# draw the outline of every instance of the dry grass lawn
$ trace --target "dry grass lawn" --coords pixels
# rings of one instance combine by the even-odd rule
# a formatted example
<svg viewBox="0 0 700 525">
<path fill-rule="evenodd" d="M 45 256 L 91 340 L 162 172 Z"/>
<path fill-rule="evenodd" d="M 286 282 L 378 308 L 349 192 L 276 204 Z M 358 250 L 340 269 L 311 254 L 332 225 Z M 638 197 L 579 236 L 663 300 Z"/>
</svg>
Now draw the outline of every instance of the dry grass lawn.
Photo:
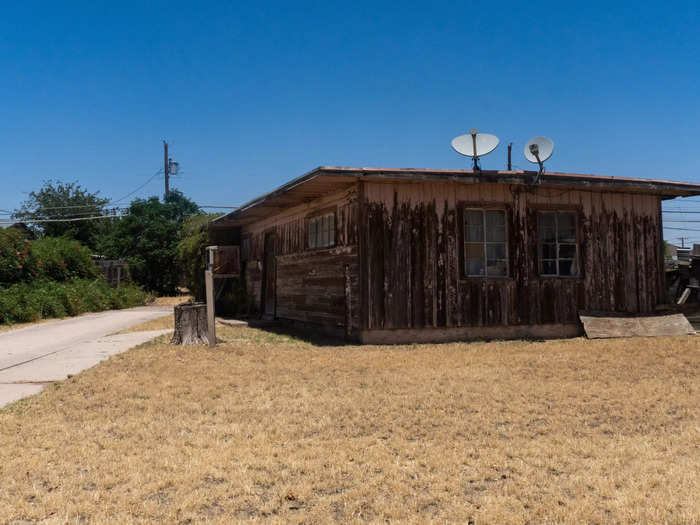
<svg viewBox="0 0 700 525">
<path fill-rule="evenodd" d="M 119 334 L 129 333 L 143 331 L 148 331 L 166 329 L 174 329 L 174 317 L 172 312 L 161 317 L 140 323 L 120 331 Z"/>
<path fill-rule="evenodd" d="M 244 327 L 218 329 L 227 342 L 215 349 L 149 344 L 116 357 L 0 412 L 0 523 L 22 520 L 31 523 L 228 523 L 246 520 L 305 523 L 351 522 L 568 523 L 700 523 L 700 337 L 594 341 L 506 342 L 386 347 L 321 346 Z"/>
<path fill-rule="evenodd" d="M 178 296 L 166 296 L 158 297 L 153 300 L 153 304 L 164 306 L 175 306 L 188 301 L 192 299 L 192 296 L 188 295 L 180 295 Z"/>
</svg>

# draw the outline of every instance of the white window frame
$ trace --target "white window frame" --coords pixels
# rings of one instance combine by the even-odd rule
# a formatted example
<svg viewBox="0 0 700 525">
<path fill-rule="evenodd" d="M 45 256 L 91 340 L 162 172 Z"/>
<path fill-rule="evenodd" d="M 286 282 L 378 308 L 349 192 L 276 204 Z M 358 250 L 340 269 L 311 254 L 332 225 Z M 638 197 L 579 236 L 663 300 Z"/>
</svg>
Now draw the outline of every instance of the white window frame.
<svg viewBox="0 0 700 525">
<path fill-rule="evenodd" d="M 307 249 L 312 250 L 330 248 L 336 246 L 336 216 L 335 211 L 331 211 L 307 217 L 306 222 L 306 239 Z M 324 229 L 319 230 L 319 224 L 323 228 L 323 221 L 329 219 L 331 223 L 327 231 Z"/>
<path fill-rule="evenodd" d="M 509 257 L 508 234 L 508 213 L 506 209 L 497 207 L 489 208 L 465 207 L 463 209 L 462 226 L 463 230 L 462 241 L 462 251 L 464 260 L 463 265 L 463 273 L 465 277 L 472 278 L 476 277 L 485 278 L 507 278 L 510 276 Z M 503 213 L 504 221 L 504 241 L 494 242 L 487 241 L 487 231 L 486 212 L 498 211 Z M 488 274 L 488 256 L 487 247 L 490 245 L 503 245 L 505 250 L 505 274 L 491 275 Z M 470 244 L 475 245 L 482 244 L 483 248 L 484 274 L 469 274 L 467 246 Z M 467 240 L 467 220 L 468 212 L 473 212 L 475 211 L 481 212 L 482 216 L 483 236 L 483 240 L 479 242 Z"/>
<path fill-rule="evenodd" d="M 581 274 L 579 260 L 578 215 L 575 210 L 565 209 L 556 209 L 554 210 L 538 210 L 537 215 L 538 270 L 538 275 L 542 277 L 573 278 L 578 278 Z M 564 213 L 572 215 L 574 219 L 574 234 L 575 242 L 559 242 L 559 215 Z M 541 238 L 541 216 L 545 214 L 550 214 L 554 215 L 555 238 L 555 242 L 544 242 Z M 571 261 L 576 270 L 576 274 L 571 274 L 561 275 L 560 268 L 560 261 Z M 573 245 L 575 248 L 574 258 L 560 257 L 560 245 Z M 545 258 L 543 257 L 543 244 L 555 245 L 556 258 Z M 545 261 L 555 262 L 556 269 L 556 273 L 544 273 L 542 263 Z"/>
</svg>

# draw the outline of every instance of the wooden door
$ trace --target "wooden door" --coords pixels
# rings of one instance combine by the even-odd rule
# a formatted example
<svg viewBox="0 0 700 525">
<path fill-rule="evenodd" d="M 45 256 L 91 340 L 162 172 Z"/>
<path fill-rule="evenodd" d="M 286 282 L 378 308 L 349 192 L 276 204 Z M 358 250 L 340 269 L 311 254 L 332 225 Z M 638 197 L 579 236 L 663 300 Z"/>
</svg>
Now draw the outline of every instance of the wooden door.
<svg viewBox="0 0 700 525">
<path fill-rule="evenodd" d="M 276 314 L 276 274 L 275 253 L 276 237 L 274 232 L 269 232 L 265 234 L 264 245 L 262 292 L 262 302 L 263 300 L 262 310 L 263 316 L 267 318 L 274 318 Z"/>
</svg>

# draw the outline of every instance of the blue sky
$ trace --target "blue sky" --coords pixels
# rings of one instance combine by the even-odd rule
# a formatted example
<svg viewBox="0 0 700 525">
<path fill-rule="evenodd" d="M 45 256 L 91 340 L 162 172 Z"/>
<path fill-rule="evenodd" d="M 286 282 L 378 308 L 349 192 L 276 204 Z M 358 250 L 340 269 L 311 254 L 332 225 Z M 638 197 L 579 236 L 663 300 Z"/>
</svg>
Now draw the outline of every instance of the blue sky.
<svg viewBox="0 0 700 525">
<path fill-rule="evenodd" d="M 449 148 L 450 139 L 474 126 L 501 137 L 501 146 L 482 162 L 483 168 L 505 168 L 506 144 L 513 141 L 515 167 L 530 167 L 521 154 L 524 143 L 534 135 L 548 135 L 555 141 L 555 153 L 547 166 L 550 170 L 700 181 L 700 15 L 695 3 L 588 2 L 574 8 L 563 2 L 412 2 L 392 3 L 362 2 L 168 2 L 21 2 L 4 6 L 0 24 L 0 209 L 13 209 L 46 178 L 76 181 L 111 198 L 119 198 L 145 182 L 161 166 L 163 138 L 184 173 L 172 183 L 202 205 L 237 205 L 319 165 L 461 168 L 469 163 Z M 162 181 L 159 177 L 136 195 L 162 194 Z"/>
</svg>

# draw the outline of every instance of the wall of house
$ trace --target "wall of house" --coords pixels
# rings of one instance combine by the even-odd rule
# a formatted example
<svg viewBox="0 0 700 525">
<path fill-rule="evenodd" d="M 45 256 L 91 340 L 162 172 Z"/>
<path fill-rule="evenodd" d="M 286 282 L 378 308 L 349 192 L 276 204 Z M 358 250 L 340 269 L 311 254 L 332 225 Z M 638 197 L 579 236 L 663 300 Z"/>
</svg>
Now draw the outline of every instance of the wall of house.
<svg viewBox="0 0 700 525">
<path fill-rule="evenodd" d="M 359 327 L 359 289 L 357 191 L 354 187 L 289 209 L 242 227 L 242 239 L 249 238 L 249 252 L 245 258 L 245 270 L 246 286 L 256 312 L 260 312 L 261 306 L 265 232 L 275 232 L 276 270 L 276 317 L 299 321 L 334 329 L 344 329 L 348 316 L 351 330 Z M 306 217 L 318 211 L 332 209 L 336 211 L 336 244 L 333 248 L 306 250 Z"/>
<path fill-rule="evenodd" d="M 447 182 L 361 182 L 359 189 L 361 207 L 360 240 L 361 288 L 363 292 L 361 325 L 363 330 L 444 327 L 530 326 L 545 324 L 578 325 L 577 311 L 651 312 L 656 304 L 663 301 L 663 293 L 659 196 L 566 189 L 550 189 L 499 184 L 467 184 Z M 507 211 L 509 278 L 463 277 L 461 269 L 463 251 L 461 212 L 462 202 L 471 205 L 503 203 Z M 575 278 L 548 278 L 538 276 L 537 211 L 542 208 L 575 210 L 578 217 L 578 228 L 580 276 Z"/>
</svg>

